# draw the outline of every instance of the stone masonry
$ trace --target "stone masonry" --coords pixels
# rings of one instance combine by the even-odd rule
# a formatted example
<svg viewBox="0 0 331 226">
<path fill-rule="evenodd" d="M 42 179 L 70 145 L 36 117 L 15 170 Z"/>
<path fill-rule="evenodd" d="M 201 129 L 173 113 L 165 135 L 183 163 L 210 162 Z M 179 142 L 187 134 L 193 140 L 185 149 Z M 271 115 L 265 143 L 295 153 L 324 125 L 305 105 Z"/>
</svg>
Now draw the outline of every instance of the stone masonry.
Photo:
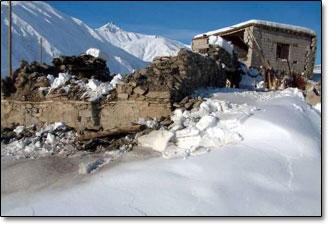
<svg viewBox="0 0 331 226">
<path fill-rule="evenodd" d="M 220 87 L 224 86 L 225 82 L 224 72 L 220 64 L 210 57 L 201 55 L 187 50 L 181 50 L 176 57 L 161 57 L 157 58 L 146 68 L 135 72 L 126 78 L 124 82 L 117 85 L 112 99 L 104 99 L 100 101 L 93 102 L 64 99 L 50 98 L 40 101 L 21 101 L 20 98 L 6 98 L 1 100 L 1 127 L 8 127 L 15 124 L 28 126 L 34 124 L 39 124 L 56 122 L 60 121 L 79 131 L 87 130 L 108 130 L 128 126 L 142 118 L 150 117 L 159 119 L 170 115 L 173 108 L 173 104 L 180 101 L 185 97 L 192 94 L 197 88 L 209 86 Z"/>
</svg>

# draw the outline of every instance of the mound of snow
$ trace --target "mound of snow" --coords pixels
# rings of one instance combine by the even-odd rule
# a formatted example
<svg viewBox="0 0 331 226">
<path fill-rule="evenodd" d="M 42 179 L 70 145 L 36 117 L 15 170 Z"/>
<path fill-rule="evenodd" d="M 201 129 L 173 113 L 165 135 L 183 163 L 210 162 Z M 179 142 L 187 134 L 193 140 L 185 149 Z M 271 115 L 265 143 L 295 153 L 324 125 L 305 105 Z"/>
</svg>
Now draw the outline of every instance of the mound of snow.
<svg viewBox="0 0 331 226">
<path fill-rule="evenodd" d="M 95 101 L 108 94 L 110 94 L 108 93 L 117 87 L 115 86 L 121 82 L 123 78 L 121 74 L 117 74 L 110 82 L 101 82 L 98 80 L 94 79 L 90 79 L 85 87 L 86 91 L 82 96 L 81 98 L 89 97 L 88 98 L 88 100 L 91 101 Z"/>
<path fill-rule="evenodd" d="M 92 56 L 97 58 L 101 58 L 107 61 L 109 57 L 108 57 L 106 53 L 102 52 L 100 49 L 94 48 L 89 48 L 85 53 Z"/>
<path fill-rule="evenodd" d="M 227 41 L 222 38 L 223 37 L 211 35 L 208 39 L 208 43 L 211 45 L 217 45 L 219 46 L 225 50 L 231 55 L 233 54 L 233 45 L 231 44 Z"/>
<path fill-rule="evenodd" d="M 249 115 L 253 114 L 257 109 L 246 104 L 239 105 L 219 100 L 206 99 L 197 109 L 193 109 L 190 111 L 178 109 L 175 110 L 171 118 L 173 122 L 168 131 L 164 129 L 153 131 L 151 133 L 138 138 L 139 145 L 152 148 L 157 151 L 161 152 L 164 158 L 185 157 L 192 155 L 199 155 L 207 152 L 213 147 L 220 147 L 229 144 L 239 143 L 243 138 L 240 133 L 241 121 Z"/>
<path fill-rule="evenodd" d="M 257 68 L 252 67 L 248 69 L 246 65 L 242 63 L 240 65 L 241 74 L 242 78 L 239 85 L 241 87 L 239 88 L 250 89 L 260 89 L 264 88 L 264 79 L 262 75 Z"/>
<path fill-rule="evenodd" d="M 50 85 L 50 90 L 55 89 L 65 85 L 66 82 L 70 80 L 72 76 L 70 74 L 66 73 L 59 73 L 57 78 L 51 77 L 50 75 L 46 77 L 49 79 L 50 83 L 52 79 L 53 81 Z"/>
<path fill-rule="evenodd" d="M 144 135 L 138 138 L 138 144 L 139 144 L 144 147 L 148 147 L 161 152 L 165 150 L 168 144 L 168 143 L 174 135 L 173 132 L 164 130 L 162 129 L 163 130 L 153 131 L 146 135 Z"/>
<path fill-rule="evenodd" d="M 185 159 L 177 158 L 169 161 L 161 158 L 153 158 L 140 161 L 123 162 L 101 171 L 86 180 L 79 181 L 74 176 L 70 186 L 61 186 L 55 191 L 53 186 L 45 186 L 36 192 L 22 192 L 4 193 L 1 198 L 2 214 L 7 216 L 28 215 L 44 216 L 49 215 L 93 216 L 102 215 L 121 216 L 125 215 L 136 216 L 163 216 L 167 215 L 184 216 L 321 216 L 321 115 L 306 103 L 294 89 L 269 92 L 246 91 L 235 89 L 216 89 L 207 91 L 214 94 L 204 108 L 204 112 L 219 115 L 219 122 L 227 121 L 223 125 L 212 127 L 207 136 L 222 134 L 228 126 L 229 131 L 237 129 L 244 139 L 236 144 L 210 148 L 197 148 L 195 153 L 203 153 L 209 150 L 208 154 Z M 178 112 L 177 119 L 184 124 L 192 123 L 191 130 L 175 130 L 178 137 L 194 137 L 198 132 L 193 126 L 199 121 L 187 120 L 194 112 Z M 170 152 L 183 151 L 170 142 L 166 149 Z M 61 185 L 68 182 L 68 178 L 57 178 L 56 183 Z M 303 111 L 294 109 L 293 104 L 300 107 Z M 11 180 L 14 178 L 6 176 L 1 178 Z M 224 108 L 226 112 L 214 110 Z M 248 109 L 261 109 L 252 112 Z M 10 168 L 15 168 L 14 163 Z M 48 164 L 45 169 L 49 170 Z"/>
</svg>

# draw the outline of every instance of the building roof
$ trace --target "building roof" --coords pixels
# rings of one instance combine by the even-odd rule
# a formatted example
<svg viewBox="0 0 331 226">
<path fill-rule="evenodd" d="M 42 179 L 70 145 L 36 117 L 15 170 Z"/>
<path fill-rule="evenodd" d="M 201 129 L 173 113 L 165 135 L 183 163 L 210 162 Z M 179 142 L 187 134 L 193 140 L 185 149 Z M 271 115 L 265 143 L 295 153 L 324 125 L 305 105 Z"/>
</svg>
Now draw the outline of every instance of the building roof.
<svg viewBox="0 0 331 226">
<path fill-rule="evenodd" d="M 237 24 L 227 27 L 207 32 L 194 36 L 194 38 L 200 38 L 206 35 L 207 36 L 225 33 L 246 27 L 254 25 L 261 25 L 287 30 L 308 34 L 312 36 L 316 36 L 316 33 L 312 30 L 304 27 L 291 25 L 287 24 L 272 22 L 270 21 L 260 20 L 252 19 L 254 20 L 250 20 Z"/>
</svg>

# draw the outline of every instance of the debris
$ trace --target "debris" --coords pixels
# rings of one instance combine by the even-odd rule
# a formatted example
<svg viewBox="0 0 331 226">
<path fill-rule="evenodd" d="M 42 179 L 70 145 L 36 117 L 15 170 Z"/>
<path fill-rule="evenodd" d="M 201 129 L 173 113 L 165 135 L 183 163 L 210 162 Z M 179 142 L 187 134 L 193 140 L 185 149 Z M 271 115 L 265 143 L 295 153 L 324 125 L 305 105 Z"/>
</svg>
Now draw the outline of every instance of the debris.
<svg viewBox="0 0 331 226">
<path fill-rule="evenodd" d="M 85 132 L 85 134 L 79 136 L 78 139 L 78 140 L 82 141 L 85 140 L 89 140 L 99 138 L 101 138 L 115 136 L 123 134 L 131 134 L 136 133 L 142 130 L 145 127 L 142 125 L 134 125 L 130 126 L 118 128 L 115 128 L 111 130 L 105 131 L 89 132 Z"/>
</svg>

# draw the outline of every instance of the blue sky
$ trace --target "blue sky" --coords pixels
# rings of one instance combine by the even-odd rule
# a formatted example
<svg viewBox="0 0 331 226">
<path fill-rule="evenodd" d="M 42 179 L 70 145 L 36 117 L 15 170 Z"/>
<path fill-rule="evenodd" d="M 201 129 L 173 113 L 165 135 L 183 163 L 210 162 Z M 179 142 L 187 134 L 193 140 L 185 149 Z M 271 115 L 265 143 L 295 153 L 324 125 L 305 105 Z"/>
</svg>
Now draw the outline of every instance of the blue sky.
<svg viewBox="0 0 331 226">
<path fill-rule="evenodd" d="M 235 24 L 250 19 L 260 19 L 303 26 L 312 29 L 317 33 L 318 43 L 318 47 L 316 63 L 319 64 L 321 60 L 321 53 L 320 49 L 321 39 L 321 14 L 319 1 L 304 1 L 300 2 L 288 1 L 260 2 L 256 1 L 244 2 L 245 1 L 206 2 L 124 2 L 72 1 L 48 2 L 54 7 L 65 13 L 80 19 L 92 27 L 96 28 L 101 26 L 108 22 L 113 22 L 125 30 L 130 31 L 148 34 L 155 34 L 178 40 L 187 44 L 191 42 L 192 37 L 196 34 Z"/>
</svg>

